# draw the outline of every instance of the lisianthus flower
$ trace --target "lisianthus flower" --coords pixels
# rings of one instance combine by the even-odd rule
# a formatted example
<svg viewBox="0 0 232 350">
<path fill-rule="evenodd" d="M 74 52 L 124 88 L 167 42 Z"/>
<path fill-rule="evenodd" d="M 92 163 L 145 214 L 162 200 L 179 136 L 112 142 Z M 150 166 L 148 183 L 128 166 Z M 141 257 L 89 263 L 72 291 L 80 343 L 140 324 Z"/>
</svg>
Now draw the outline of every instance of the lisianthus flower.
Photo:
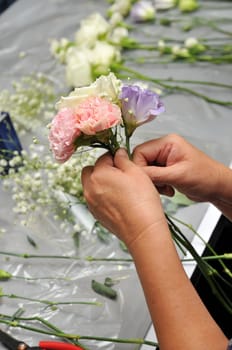
<svg viewBox="0 0 232 350">
<path fill-rule="evenodd" d="M 116 76 L 112 73 L 108 74 L 110 75 L 105 76 L 101 76 L 92 83 L 91 85 L 78 88 L 76 88 L 66 97 L 62 97 L 57 104 L 58 111 L 62 108 L 75 108 L 82 102 L 87 98 L 91 96 L 95 96 L 102 97 L 113 103 L 118 103 L 118 97 L 121 90 L 121 86 L 122 84 L 120 80 L 116 78 Z"/>
<path fill-rule="evenodd" d="M 81 132 L 78 126 L 77 119 L 76 115 L 72 109 L 68 108 L 62 108 L 58 113 L 51 122 L 49 134 L 49 141 L 50 147 L 53 153 L 55 158 L 58 162 L 62 163 L 69 159 L 75 151 L 76 148 L 74 143 L 76 138 L 80 136 Z"/>
<path fill-rule="evenodd" d="M 127 28 L 121 27 L 117 27 L 113 29 L 108 38 L 109 41 L 114 44 L 120 45 L 123 39 L 128 38 L 129 33 Z"/>
<path fill-rule="evenodd" d="M 94 76 L 99 76 L 103 74 L 107 74 L 108 73 L 113 62 L 120 62 L 121 58 L 120 49 L 116 46 L 104 41 L 96 40 L 95 45 L 92 50 L 89 50 L 88 58 L 91 63 Z"/>
<path fill-rule="evenodd" d="M 145 0 L 141 0 L 136 3 L 133 6 L 131 10 L 130 15 L 133 21 L 138 22 L 143 22 L 153 20 L 155 19 L 155 15 L 156 15 L 155 9 L 151 1 Z"/>
<path fill-rule="evenodd" d="M 85 86 L 91 84 L 93 80 L 91 63 L 89 60 L 89 52 L 88 48 L 85 48 L 79 49 L 76 47 L 70 47 L 66 54 L 66 81 L 68 86 L 73 87 L 78 87 Z"/>
<path fill-rule="evenodd" d="M 136 85 L 124 85 L 122 89 L 120 96 L 122 113 L 123 119 L 127 129 L 128 135 L 131 136 L 136 127 L 152 120 L 158 115 L 165 111 L 164 106 L 158 95 L 154 92 L 150 90 L 142 88 Z"/>
<path fill-rule="evenodd" d="M 86 135 L 95 135 L 98 133 L 111 128 L 121 123 L 122 123 L 121 111 L 118 105 L 112 103 L 103 98 L 97 97 L 92 96 L 83 101 L 76 109 L 75 107 L 75 113 L 78 120 L 78 126 L 82 133 Z"/>
<path fill-rule="evenodd" d="M 131 0 L 115 0 L 115 1 L 109 8 L 107 12 L 107 13 L 110 18 L 113 14 L 118 13 L 124 17 L 127 16 L 130 11 L 131 7 Z"/>
<path fill-rule="evenodd" d="M 110 25 L 101 14 L 97 13 L 94 13 L 89 16 L 83 20 L 81 22 L 80 29 L 76 32 L 75 37 L 75 41 L 78 46 L 85 46 L 91 48 L 93 47 L 97 39 L 104 37 L 107 34 L 110 29 Z"/>
</svg>

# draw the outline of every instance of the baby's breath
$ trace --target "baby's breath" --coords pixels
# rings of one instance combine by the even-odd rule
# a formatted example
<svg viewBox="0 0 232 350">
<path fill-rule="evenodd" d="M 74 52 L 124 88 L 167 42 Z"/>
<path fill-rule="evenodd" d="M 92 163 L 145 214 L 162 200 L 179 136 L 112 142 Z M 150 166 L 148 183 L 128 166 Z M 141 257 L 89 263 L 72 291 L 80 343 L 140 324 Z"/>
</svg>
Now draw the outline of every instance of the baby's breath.
<svg viewBox="0 0 232 350">
<path fill-rule="evenodd" d="M 4 90 L 0 91 L 0 110 L 8 112 L 11 116 L 15 127 L 18 133 L 22 134 L 26 131 L 34 131 L 39 127 L 46 125 L 51 119 L 54 113 L 54 103 L 56 99 L 55 90 L 55 84 L 44 75 L 40 73 L 24 77 L 20 80 L 12 83 L 12 91 L 8 90 Z"/>
<path fill-rule="evenodd" d="M 61 192 L 65 193 L 74 197 L 77 202 L 84 202 L 81 181 L 81 171 L 83 167 L 94 163 L 97 156 L 95 150 L 79 152 L 67 162 L 63 164 L 59 164 L 55 162 L 51 154 L 45 154 L 45 147 L 38 144 L 32 144 L 28 152 L 24 150 L 20 156 L 17 152 L 9 162 L 9 173 L 2 178 L 2 181 L 4 189 L 12 192 L 12 197 L 15 204 L 13 210 L 20 218 L 21 222 L 27 223 L 35 212 L 41 212 L 41 208 L 44 214 L 52 215 L 53 219 L 60 220 L 64 226 L 68 223 L 75 224 L 70 211 L 70 204 L 66 201 L 62 200 L 57 194 Z M 0 165 L 4 166 L 4 160 L 2 159 Z"/>
</svg>

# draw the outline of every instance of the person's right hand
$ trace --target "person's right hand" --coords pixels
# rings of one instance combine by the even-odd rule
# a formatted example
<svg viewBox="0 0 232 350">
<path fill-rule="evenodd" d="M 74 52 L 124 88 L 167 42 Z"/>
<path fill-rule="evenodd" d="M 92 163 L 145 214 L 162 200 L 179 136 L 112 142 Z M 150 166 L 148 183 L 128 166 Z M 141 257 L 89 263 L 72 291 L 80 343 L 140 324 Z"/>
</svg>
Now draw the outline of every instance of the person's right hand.
<svg viewBox="0 0 232 350">
<path fill-rule="evenodd" d="M 141 166 L 151 179 L 156 186 L 160 193 L 170 196 L 174 195 L 174 189 L 176 189 L 184 194 L 193 201 L 214 201 L 220 194 L 220 187 L 223 186 L 223 177 L 224 173 L 227 169 L 224 165 L 212 159 L 204 153 L 193 146 L 180 136 L 172 134 L 167 136 L 143 143 L 135 148 L 133 154 L 133 160 L 137 165 Z"/>
</svg>

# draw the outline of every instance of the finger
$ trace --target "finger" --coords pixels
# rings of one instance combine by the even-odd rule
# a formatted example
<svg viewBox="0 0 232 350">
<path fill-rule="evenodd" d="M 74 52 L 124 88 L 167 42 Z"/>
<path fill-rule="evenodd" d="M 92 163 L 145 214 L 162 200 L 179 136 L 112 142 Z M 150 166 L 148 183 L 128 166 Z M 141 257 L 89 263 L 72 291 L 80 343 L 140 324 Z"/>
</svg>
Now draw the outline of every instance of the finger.
<svg viewBox="0 0 232 350">
<path fill-rule="evenodd" d="M 170 196 L 168 197 L 173 197 L 175 193 L 175 191 L 173 187 L 168 185 L 156 185 L 156 187 L 159 193 L 163 195 Z"/>
<path fill-rule="evenodd" d="M 114 157 L 114 165 L 118 168 L 123 171 L 125 171 L 135 165 L 129 160 L 129 158 L 128 154 L 126 150 L 122 148 L 121 148 L 119 149 L 118 149 Z"/>
<path fill-rule="evenodd" d="M 174 166 L 167 167 L 151 166 L 147 166 L 143 167 L 143 169 L 155 185 L 171 185 L 171 186 L 175 185 L 175 179 L 173 176 L 174 171 L 173 170 Z"/>
<path fill-rule="evenodd" d="M 87 188 L 87 185 L 89 182 L 90 177 L 94 169 L 94 167 L 92 166 L 87 166 L 83 168 L 81 174 L 81 180 L 83 188 Z"/>
<path fill-rule="evenodd" d="M 95 164 L 94 168 L 97 169 L 103 167 L 108 166 L 112 167 L 114 165 L 113 158 L 109 152 L 108 152 L 104 154 L 98 158 Z"/>
<path fill-rule="evenodd" d="M 138 146 L 134 149 L 133 156 L 133 160 L 136 164 L 140 166 L 144 166 L 148 164 L 152 164 L 156 163 L 160 165 L 165 165 L 173 145 L 170 141 L 168 142 L 166 137 L 162 137 L 164 138 L 161 138 L 146 142 Z"/>
</svg>

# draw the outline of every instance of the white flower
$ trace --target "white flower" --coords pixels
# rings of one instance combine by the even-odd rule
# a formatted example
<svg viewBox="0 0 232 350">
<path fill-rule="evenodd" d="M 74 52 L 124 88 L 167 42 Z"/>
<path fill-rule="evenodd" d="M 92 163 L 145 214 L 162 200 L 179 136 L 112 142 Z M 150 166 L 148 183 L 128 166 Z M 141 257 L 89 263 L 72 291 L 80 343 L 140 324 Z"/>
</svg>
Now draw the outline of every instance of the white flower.
<svg viewBox="0 0 232 350">
<path fill-rule="evenodd" d="M 116 0 L 113 5 L 110 6 L 108 10 L 108 14 L 110 18 L 113 14 L 118 13 L 123 16 L 129 15 L 128 14 L 131 8 L 131 0 Z"/>
<path fill-rule="evenodd" d="M 166 45 L 164 41 L 165 40 L 159 40 L 158 43 L 158 48 L 161 53 L 163 53 L 165 51 Z"/>
<path fill-rule="evenodd" d="M 104 41 L 96 41 L 95 47 L 91 50 L 89 50 L 89 60 L 94 68 L 95 70 L 96 75 L 99 75 L 108 73 L 110 67 L 113 62 L 117 62 L 120 61 L 121 57 L 119 48 Z"/>
<path fill-rule="evenodd" d="M 73 45 L 69 40 L 65 38 L 61 38 L 61 40 L 59 41 L 55 39 L 53 39 L 51 40 L 50 49 L 51 54 L 58 59 L 60 63 L 64 64 L 66 61 L 66 54 L 69 47 Z"/>
<path fill-rule="evenodd" d="M 180 45 L 174 45 L 172 48 L 172 54 L 174 55 L 178 55 L 181 49 Z"/>
<path fill-rule="evenodd" d="M 93 81 L 92 76 L 91 63 L 89 62 L 88 53 L 88 49 L 84 50 L 84 49 L 81 50 L 77 48 L 70 48 L 68 51 L 67 55 L 66 74 L 66 81 L 69 87 L 78 87 L 88 85 Z"/>
<path fill-rule="evenodd" d="M 5 167 L 9 164 L 8 163 L 6 159 L 0 159 L 0 166 Z"/>
<path fill-rule="evenodd" d="M 79 30 L 76 32 L 75 37 L 75 41 L 78 46 L 85 46 L 92 47 L 95 43 L 96 40 L 103 36 L 107 34 L 110 29 L 110 25 L 101 14 L 97 13 L 94 13 L 83 20 L 81 21 L 81 25 Z"/>
<path fill-rule="evenodd" d="M 114 27 L 121 23 L 123 20 L 123 16 L 118 12 L 114 12 L 111 17 L 110 16 L 109 23 L 112 24 L 110 25 Z"/>
<path fill-rule="evenodd" d="M 186 39 L 184 44 L 186 48 L 191 48 L 199 44 L 198 40 L 196 38 L 192 37 Z"/>
<path fill-rule="evenodd" d="M 183 48 L 178 45 L 174 45 L 172 48 L 172 54 L 177 57 L 181 58 L 185 58 L 190 57 L 189 50 L 188 52 L 187 48 Z"/>
<path fill-rule="evenodd" d="M 185 47 L 190 53 L 197 54 L 205 51 L 206 49 L 206 47 L 195 38 L 190 37 L 185 40 Z"/>
<path fill-rule="evenodd" d="M 109 37 L 108 38 L 110 41 L 111 42 L 115 44 L 120 44 L 123 39 L 128 37 L 128 29 L 123 27 L 116 27 L 111 33 Z"/>
<path fill-rule="evenodd" d="M 65 108 L 72 108 L 83 101 L 85 99 L 90 96 L 97 96 L 105 98 L 113 102 L 118 102 L 118 97 L 121 90 L 121 81 L 117 79 L 113 73 L 111 73 L 107 76 L 100 76 L 95 82 L 90 85 L 85 87 L 77 88 L 66 97 L 61 97 L 60 101 L 57 104 L 58 109 Z"/>
</svg>

